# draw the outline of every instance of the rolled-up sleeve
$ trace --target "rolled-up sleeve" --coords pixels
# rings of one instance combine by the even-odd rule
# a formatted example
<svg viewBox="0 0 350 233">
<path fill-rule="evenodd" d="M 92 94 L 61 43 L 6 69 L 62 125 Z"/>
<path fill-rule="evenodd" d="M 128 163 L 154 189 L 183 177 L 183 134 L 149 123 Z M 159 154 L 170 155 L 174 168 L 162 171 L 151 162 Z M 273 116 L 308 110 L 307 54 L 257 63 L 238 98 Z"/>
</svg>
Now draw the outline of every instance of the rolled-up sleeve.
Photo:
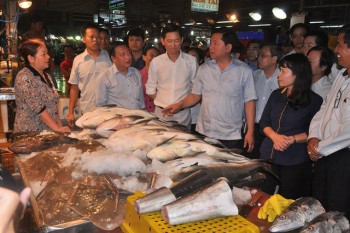
<svg viewBox="0 0 350 233">
<path fill-rule="evenodd" d="M 256 92 L 255 87 L 253 76 L 251 71 L 249 70 L 247 71 L 246 72 L 246 79 L 244 81 L 244 102 L 248 102 L 252 100 L 258 100 Z"/>
</svg>

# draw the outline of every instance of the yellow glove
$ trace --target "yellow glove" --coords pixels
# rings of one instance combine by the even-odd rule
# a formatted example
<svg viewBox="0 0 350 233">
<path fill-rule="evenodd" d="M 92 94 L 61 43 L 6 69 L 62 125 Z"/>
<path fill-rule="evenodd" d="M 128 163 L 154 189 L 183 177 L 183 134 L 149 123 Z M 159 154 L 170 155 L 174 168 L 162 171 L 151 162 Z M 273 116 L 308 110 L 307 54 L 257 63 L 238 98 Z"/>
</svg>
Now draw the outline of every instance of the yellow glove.
<svg viewBox="0 0 350 233">
<path fill-rule="evenodd" d="M 258 213 L 258 218 L 261 219 L 265 219 L 267 218 L 269 222 L 273 222 L 275 218 L 283 212 L 288 206 L 294 202 L 294 200 L 290 199 L 286 199 L 281 196 L 282 195 L 276 194 L 275 194 L 268 199 L 260 209 Z"/>
</svg>

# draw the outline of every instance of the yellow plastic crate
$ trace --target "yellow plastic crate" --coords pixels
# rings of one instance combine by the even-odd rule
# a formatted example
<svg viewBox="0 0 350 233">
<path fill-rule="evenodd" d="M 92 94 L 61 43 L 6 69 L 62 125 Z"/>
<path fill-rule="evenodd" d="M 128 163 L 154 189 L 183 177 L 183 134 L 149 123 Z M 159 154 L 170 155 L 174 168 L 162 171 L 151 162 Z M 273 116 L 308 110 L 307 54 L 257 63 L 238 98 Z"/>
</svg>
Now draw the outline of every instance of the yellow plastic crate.
<svg viewBox="0 0 350 233">
<path fill-rule="evenodd" d="M 144 194 L 140 192 L 136 192 L 135 195 L 129 196 L 127 200 L 125 217 L 125 221 L 121 227 L 124 233 L 185 233 L 189 232 L 194 233 L 214 233 L 212 232 L 221 233 L 258 233 L 260 232 L 258 227 L 239 215 L 235 216 L 214 219 L 183 224 L 172 226 L 166 223 L 162 218 L 160 212 L 154 212 L 142 215 L 138 215 L 134 209 L 134 201 L 138 198 L 144 195 Z"/>
</svg>

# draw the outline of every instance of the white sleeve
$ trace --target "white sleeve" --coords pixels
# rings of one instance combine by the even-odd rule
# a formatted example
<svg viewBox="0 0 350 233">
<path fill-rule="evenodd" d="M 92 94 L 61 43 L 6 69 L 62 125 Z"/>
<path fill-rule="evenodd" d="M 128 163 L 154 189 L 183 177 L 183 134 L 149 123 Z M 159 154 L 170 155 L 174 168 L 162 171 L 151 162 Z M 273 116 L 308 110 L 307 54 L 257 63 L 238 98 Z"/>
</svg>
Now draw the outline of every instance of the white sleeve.
<svg viewBox="0 0 350 233">
<path fill-rule="evenodd" d="M 155 94 L 156 94 L 157 88 L 157 74 L 156 65 L 153 59 L 150 64 L 150 67 L 148 73 L 148 79 L 145 85 L 146 89 L 146 94 L 150 95 Z"/>
</svg>

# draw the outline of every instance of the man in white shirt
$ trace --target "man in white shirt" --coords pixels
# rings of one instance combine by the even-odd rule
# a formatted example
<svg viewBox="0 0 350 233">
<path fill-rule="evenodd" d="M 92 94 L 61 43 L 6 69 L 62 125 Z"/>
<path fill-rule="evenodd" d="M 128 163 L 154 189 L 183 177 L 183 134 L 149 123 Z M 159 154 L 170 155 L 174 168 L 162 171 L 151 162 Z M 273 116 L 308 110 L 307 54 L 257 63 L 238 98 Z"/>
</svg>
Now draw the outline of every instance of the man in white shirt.
<svg viewBox="0 0 350 233">
<path fill-rule="evenodd" d="M 199 67 L 192 92 L 187 96 L 176 103 L 167 107 L 163 112 L 169 115 L 185 110 L 197 103 L 202 99 L 201 107 L 197 123 L 196 129 L 200 134 L 220 140 L 226 147 L 240 149 L 244 146 L 249 153 L 254 148 L 254 130 L 255 108 L 256 93 L 251 69 L 245 63 L 236 61 L 238 60 L 231 57 L 232 48 L 238 44 L 238 40 L 234 31 L 225 29 L 221 29 L 213 32 L 210 45 L 210 55 L 212 59 Z M 244 111 L 248 128 L 243 141 L 241 131 L 244 115 Z"/>
<path fill-rule="evenodd" d="M 316 161 L 314 169 L 313 196 L 320 201 L 327 211 L 336 211 L 345 212 L 347 218 L 350 217 L 350 150 L 350 80 L 349 76 L 350 68 L 350 24 L 343 26 L 340 30 L 337 40 L 337 46 L 335 50 L 338 58 L 338 63 L 344 67 L 339 73 L 319 112 L 314 117 L 310 125 L 308 145 L 307 149 L 310 159 Z"/>
<path fill-rule="evenodd" d="M 260 69 L 253 72 L 254 84 L 258 99 L 256 102 L 256 110 L 255 123 L 254 136 L 255 142 L 254 149 L 251 153 L 249 157 L 252 158 L 260 158 L 260 152 L 259 152 L 261 144 L 265 136 L 260 129 L 259 124 L 260 119 L 270 95 L 273 91 L 279 88 L 277 79 L 280 71 L 278 64 L 279 60 L 282 56 L 282 50 L 277 45 L 273 44 L 266 44 L 262 46 L 258 56 L 258 65 Z"/>
<path fill-rule="evenodd" d="M 114 64 L 103 72 L 97 77 L 96 106 L 113 105 L 124 108 L 131 109 L 141 109 L 145 107 L 144 98 L 142 87 L 142 79 L 139 70 L 131 66 L 132 58 L 129 48 L 122 42 L 116 42 L 112 45 L 111 52 L 111 59 Z"/>
<path fill-rule="evenodd" d="M 312 84 L 311 88 L 315 93 L 319 95 L 324 99 L 325 99 L 332 86 L 334 79 L 330 78 L 329 76 L 331 72 L 332 67 L 335 61 L 335 57 L 334 52 L 327 47 L 317 46 L 311 48 L 308 52 L 307 56 L 309 61 L 311 65 L 312 73 Z"/>
<path fill-rule="evenodd" d="M 198 65 L 196 59 L 192 56 L 181 51 L 182 36 L 179 26 L 170 24 L 162 29 L 162 36 L 161 41 L 167 52 L 161 55 L 160 55 L 152 60 L 149 70 L 149 77 L 146 86 L 146 94 L 150 96 L 154 100 L 155 108 L 154 114 L 159 118 L 166 121 L 175 121 L 190 128 L 191 120 L 190 109 L 185 109 L 171 116 L 165 115 L 162 111 L 163 109 L 171 104 L 176 103 L 188 95 L 191 91 L 193 81 L 194 81 Z"/>
<path fill-rule="evenodd" d="M 76 56 L 74 59 L 69 81 L 71 85 L 69 105 L 69 112 L 67 120 L 70 127 L 74 127 L 74 109 L 80 92 L 80 109 L 83 114 L 93 109 L 95 105 L 95 97 L 96 81 L 97 75 L 105 69 L 111 66 L 112 64 L 107 51 L 100 49 L 100 34 L 98 26 L 92 23 L 87 23 L 82 26 L 81 31 L 82 39 L 86 46 L 86 48 L 84 52 Z"/>
</svg>

